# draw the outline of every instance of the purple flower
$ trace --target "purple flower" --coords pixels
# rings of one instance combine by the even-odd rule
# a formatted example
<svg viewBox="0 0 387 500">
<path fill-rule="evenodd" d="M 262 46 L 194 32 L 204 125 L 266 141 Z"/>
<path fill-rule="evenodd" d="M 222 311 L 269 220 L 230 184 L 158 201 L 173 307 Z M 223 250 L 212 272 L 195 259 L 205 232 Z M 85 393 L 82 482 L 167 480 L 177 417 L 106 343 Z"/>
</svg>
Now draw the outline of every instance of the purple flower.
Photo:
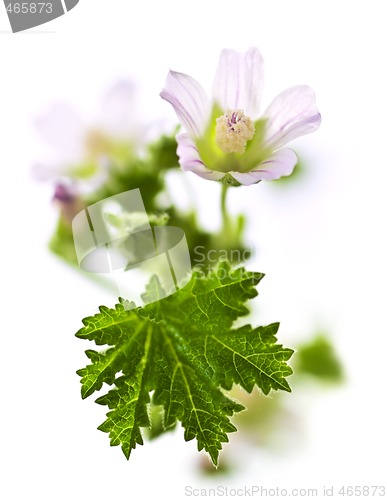
<svg viewBox="0 0 387 500">
<path fill-rule="evenodd" d="M 250 48 L 245 54 L 225 49 L 221 53 L 213 87 L 213 96 L 210 100 L 201 85 L 194 79 L 186 74 L 170 71 L 164 88 L 160 96 L 172 105 L 186 132 L 177 135 L 179 161 L 183 170 L 191 171 L 204 178 L 236 185 L 249 185 L 264 180 L 273 180 L 291 174 L 297 162 L 297 157 L 294 151 L 283 146 L 292 140 L 316 130 L 320 125 L 321 117 L 317 109 L 313 90 L 305 85 L 294 86 L 280 93 L 261 115 L 259 109 L 261 98 L 263 79 L 263 60 L 258 48 Z"/>
</svg>

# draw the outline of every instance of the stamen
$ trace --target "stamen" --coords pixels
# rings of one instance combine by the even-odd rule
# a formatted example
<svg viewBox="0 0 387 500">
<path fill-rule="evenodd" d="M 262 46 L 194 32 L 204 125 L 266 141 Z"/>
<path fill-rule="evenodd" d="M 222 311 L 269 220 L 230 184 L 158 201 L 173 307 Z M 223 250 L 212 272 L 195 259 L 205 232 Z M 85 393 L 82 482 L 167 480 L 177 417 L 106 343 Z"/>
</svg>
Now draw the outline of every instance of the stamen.
<svg viewBox="0 0 387 500">
<path fill-rule="evenodd" d="M 244 153 L 247 142 L 254 137 L 255 129 L 253 122 L 247 115 L 246 117 L 242 110 L 237 110 L 235 111 L 228 111 L 227 113 L 216 119 L 215 139 L 218 146 L 224 153 Z"/>
</svg>

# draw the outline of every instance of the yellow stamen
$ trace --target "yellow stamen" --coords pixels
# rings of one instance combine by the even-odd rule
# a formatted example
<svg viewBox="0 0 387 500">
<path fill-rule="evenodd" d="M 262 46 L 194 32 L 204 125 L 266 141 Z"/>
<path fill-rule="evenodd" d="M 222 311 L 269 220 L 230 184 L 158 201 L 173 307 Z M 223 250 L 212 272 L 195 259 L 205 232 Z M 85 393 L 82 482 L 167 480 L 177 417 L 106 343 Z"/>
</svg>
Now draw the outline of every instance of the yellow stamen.
<svg viewBox="0 0 387 500">
<path fill-rule="evenodd" d="M 246 143 L 254 137 L 255 129 L 254 124 L 250 118 L 244 114 L 243 110 L 238 110 L 234 111 L 230 111 L 216 119 L 215 139 L 218 146 L 224 153 L 245 153 Z"/>
</svg>

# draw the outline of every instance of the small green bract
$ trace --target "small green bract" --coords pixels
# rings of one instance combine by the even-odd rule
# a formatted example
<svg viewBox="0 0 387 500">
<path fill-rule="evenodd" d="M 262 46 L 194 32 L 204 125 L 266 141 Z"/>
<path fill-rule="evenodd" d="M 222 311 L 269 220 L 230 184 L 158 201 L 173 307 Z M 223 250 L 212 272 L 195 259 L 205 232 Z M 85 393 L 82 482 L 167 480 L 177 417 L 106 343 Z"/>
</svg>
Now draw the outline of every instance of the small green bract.
<svg viewBox="0 0 387 500">
<path fill-rule="evenodd" d="M 82 378 L 82 397 L 85 398 L 102 389 L 104 383 L 115 386 L 95 402 L 109 407 L 106 419 L 98 429 L 109 433 L 111 446 L 120 445 L 127 459 L 137 444 L 143 444 L 142 429 L 151 427 L 150 404 L 162 407 L 162 427 L 166 431 L 174 427 L 179 420 L 186 431 L 184 436 L 187 441 L 196 438 L 199 450 L 205 449 L 216 466 L 223 443 L 228 441 L 228 433 L 237 431 L 229 417 L 245 408 L 224 394 L 236 383 L 250 393 L 256 384 L 266 395 L 272 390 L 291 390 L 285 378 L 293 372 L 286 363 L 294 351 L 277 343 L 278 323 L 254 328 L 250 325 L 233 328 L 235 320 L 248 314 L 247 301 L 257 295 L 256 286 L 264 275 L 239 268 L 234 270 L 227 261 L 222 261 L 205 276 L 199 270 L 195 270 L 189 283 L 173 295 L 139 308 L 126 310 L 121 302 L 112 309 L 101 307 L 99 314 L 83 319 L 84 327 L 77 332 L 77 337 L 93 341 L 99 346 L 106 346 L 104 351 L 86 350 L 91 364 L 77 372 Z M 152 297 L 160 285 L 154 277 L 149 284 L 146 293 Z"/>
</svg>

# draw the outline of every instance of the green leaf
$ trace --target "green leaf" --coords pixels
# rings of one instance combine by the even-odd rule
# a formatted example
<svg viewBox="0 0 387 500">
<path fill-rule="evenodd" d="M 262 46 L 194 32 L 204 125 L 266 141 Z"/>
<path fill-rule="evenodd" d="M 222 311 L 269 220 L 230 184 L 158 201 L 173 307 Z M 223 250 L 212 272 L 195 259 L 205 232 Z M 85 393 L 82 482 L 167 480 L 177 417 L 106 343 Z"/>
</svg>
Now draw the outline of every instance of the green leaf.
<svg viewBox="0 0 387 500">
<path fill-rule="evenodd" d="M 298 374 L 302 375 L 304 374 L 312 376 L 322 381 L 333 382 L 341 382 L 344 377 L 342 365 L 330 340 L 322 334 L 319 334 L 311 340 L 301 345 L 297 348 L 297 352 L 295 356 L 295 363 Z"/>
<path fill-rule="evenodd" d="M 199 450 L 205 449 L 216 466 L 223 441 L 228 442 L 228 433 L 237 430 L 229 418 L 244 408 L 224 393 L 237 383 L 250 393 L 256 385 L 266 394 L 273 390 L 291 391 L 286 379 L 292 372 L 287 363 L 293 351 L 278 344 L 276 337 L 278 323 L 254 328 L 248 325 L 233 329 L 234 321 L 248 314 L 247 301 L 257 295 L 256 286 L 262 278 L 262 274 L 247 271 L 243 268 L 233 269 L 228 262 L 223 261 L 207 275 L 196 269 L 189 283 L 175 294 L 140 308 L 125 310 L 122 300 L 113 310 L 102 306 L 97 315 L 85 319 L 83 327 L 76 336 L 109 347 L 104 351 L 85 351 L 92 363 L 79 371 L 82 385 L 82 397 L 87 397 L 101 389 L 104 383 L 115 386 L 106 394 L 97 399 L 97 403 L 109 406 L 106 420 L 98 429 L 109 433 L 111 445 L 121 445 L 127 459 L 136 444 L 143 444 L 141 428 L 151 428 L 150 407 L 162 408 L 161 426 L 163 431 L 171 430 L 179 420 L 185 430 L 186 441 L 196 438 Z M 159 291 L 160 283 L 154 277 L 149 284 L 144 297 L 153 297 Z M 159 420 L 154 434 L 160 434 L 160 418 Z"/>
</svg>

